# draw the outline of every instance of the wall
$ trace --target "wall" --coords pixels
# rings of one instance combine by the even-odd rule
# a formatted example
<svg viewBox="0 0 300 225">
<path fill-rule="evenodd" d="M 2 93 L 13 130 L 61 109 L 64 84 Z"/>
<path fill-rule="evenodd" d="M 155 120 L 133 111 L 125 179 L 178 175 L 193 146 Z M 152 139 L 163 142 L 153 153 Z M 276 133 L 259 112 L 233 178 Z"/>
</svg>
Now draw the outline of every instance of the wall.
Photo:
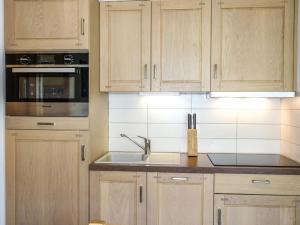
<svg viewBox="0 0 300 225">
<path fill-rule="evenodd" d="M 185 94 L 174 96 L 161 95 L 153 96 L 142 96 L 138 94 L 110 94 L 109 99 L 109 139 L 110 151 L 138 151 L 138 148 L 128 140 L 120 137 L 120 133 L 125 133 L 139 142 L 141 140 L 135 137 L 138 135 L 149 137 L 152 141 L 152 151 L 177 152 L 186 152 L 186 140 L 187 118 L 188 113 L 197 113 L 199 138 L 199 152 L 222 152 L 255 153 L 280 153 L 280 124 L 281 120 L 280 99 L 212 99 L 208 99 L 205 94 Z"/>
<path fill-rule="evenodd" d="M 292 99 L 288 99 L 282 100 L 282 118 L 281 137 L 282 141 L 281 142 L 281 153 L 285 155 L 298 161 L 300 161 L 300 97 L 299 97 Z"/>
<path fill-rule="evenodd" d="M 3 19 L 3 0 L 0 0 L 0 225 L 4 225 L 5 223 L 5 203 L 4 198 L 5 200 L 4 189 L 4 92 L 3 94 L 4 86 L 3 82 L 4 76 L 4 43 L 3 38 L 4 40 Z"/>
</svg>

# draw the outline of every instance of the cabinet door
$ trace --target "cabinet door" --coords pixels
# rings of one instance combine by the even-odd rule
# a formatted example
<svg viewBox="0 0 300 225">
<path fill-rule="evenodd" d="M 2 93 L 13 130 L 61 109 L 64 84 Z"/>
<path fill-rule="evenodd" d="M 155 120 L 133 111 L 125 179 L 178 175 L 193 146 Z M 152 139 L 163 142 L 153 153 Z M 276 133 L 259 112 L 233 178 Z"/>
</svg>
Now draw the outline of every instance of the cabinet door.
<svg viewBox="0 0 300 225">
<path fill-rule="evenodd" d="M 212 80 L 212 91 L 293 91 L 294 75 L 293 67 L 294 57 L 294 0 L 288 0 L 284 1 L 280 0 L 213 0 L 212 13 Z"/>
<path fill-rule="evenodd" d="M 7 131 L 6 148 L 7 210 L 7 225 L 48 225 L 52 224 L 61 225 L 86 225 L 88 222 L 88 164 L 89 159 L 87 145 L 87 136 L 84 132 L 62 131 L 30 130 Z"/>
<path fill-rule="evenodd" d="M 5 0 L 5 12 L 6 24 L 5 28 L 6 40 L 6 50 L 39 50 L 72 49 L 88 49 L 88 8 L 89 0 L 39 0 L 35 1 L 29 0 Z"/>
<path fill-rule="evenodd" d="M 211 0 L 163 0 L 152 2 L 152 65 L 152 91 L 210 91 L 210 51 L 211 29 Z"/>
<path fill-rule="evenodd" d="M 129 2 L 101 2 L 100 5 L 100 91 L 150 91 L 150 34 L 151 14 L 150 16 L 151 3 L 144 1 L 133 1 Z"/>
<path fill-rule="evenodd" d="M 156 225 L 208 225 L 213 224 L 213 175 L 201 174 L 183 174 L 161 173 L 148 173 L 147 176 L 147 224 Z"/>
<path fill-rule="evenodd" d="M 295 196 L 275 196 L 253 195 L 215 195 L 215 225 L 285 225 L 296 225 L 300 223 L 299 218 L 300 214 L 299 203 L 300 198 Z"/>
<path fill-rule="evenodd" d="M 104 220 L 107 224 L 126 225 L 146 225 L 146 173 L 130 172 L 100 172 L 92 171 L 90 174 L 90 220 Z"/>
</svg>

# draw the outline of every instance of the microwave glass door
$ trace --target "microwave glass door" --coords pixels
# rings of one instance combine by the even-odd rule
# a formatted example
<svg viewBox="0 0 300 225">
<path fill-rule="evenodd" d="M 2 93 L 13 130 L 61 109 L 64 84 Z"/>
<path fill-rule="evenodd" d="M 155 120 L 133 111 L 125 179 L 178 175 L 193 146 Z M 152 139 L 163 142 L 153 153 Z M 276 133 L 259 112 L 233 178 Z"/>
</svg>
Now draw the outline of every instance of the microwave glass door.
<svg viewBox="0 0 300 225">
<path fill-rule="evenodd" d="M 35 100 L 33 99 L 40 100 L 72 100 L 76 98 L 76 84 L 75 77 L 71 75 L 52 76 L 50 75 L 35 75 L 34 77 L 30 76 L 19 76 L 19 99 L 22 100 Z"/>
</svg>

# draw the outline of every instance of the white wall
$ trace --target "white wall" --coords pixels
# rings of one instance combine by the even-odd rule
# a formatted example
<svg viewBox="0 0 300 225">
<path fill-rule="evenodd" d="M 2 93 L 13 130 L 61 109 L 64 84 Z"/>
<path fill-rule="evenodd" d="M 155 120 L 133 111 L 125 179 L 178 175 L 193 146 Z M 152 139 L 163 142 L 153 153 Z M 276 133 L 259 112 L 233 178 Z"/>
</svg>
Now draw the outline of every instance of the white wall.
<svg viewBox="0 0 300 225">
<path fill-rule="evenodd" d="M 3 82 L 4 76 L 4 42 L 3 15 L 3 0 L 0 0 L 0 225 L 4 225 L 5 223 L 5 204 L 4 183 L 4 162 L 5 164 L 4 157 L 4 92 L 4 86 Z"/>
<path fill-rule="evenodd" d="M 110 151 L 139 151 L 137 147 L 128 140 L 120 137 L 120 133 L 125 133 L 139 142 L 141 140 L 135 137 L 139 135 L 151 138 L 153 151 L 174 152 L 186 152 L 187 113 L 197 113 L 198 143 L 198 151 L 202 153 L 210 152 L 243 153 L 280 153 L 280 130 L 281 116 L 280 99 L 251 98 L 245 99 L 232 98 L 214 99 L 207 99 L 205 94 L 183 94 L 175 96 L 160 95 L 156 96 L 141 96 L 138 94 L 109 94 L 109 143 Z"/>
</svg>

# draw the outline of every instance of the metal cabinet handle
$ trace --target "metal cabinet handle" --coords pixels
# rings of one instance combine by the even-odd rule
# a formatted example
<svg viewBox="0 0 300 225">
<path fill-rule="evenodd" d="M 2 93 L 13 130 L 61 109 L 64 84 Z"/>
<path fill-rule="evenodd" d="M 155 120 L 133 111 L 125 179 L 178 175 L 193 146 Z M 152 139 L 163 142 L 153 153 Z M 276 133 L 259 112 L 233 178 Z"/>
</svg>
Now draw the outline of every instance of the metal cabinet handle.
<svg viewBox="0 0 300 225">
<path fill-rule="evenodd" d="M 218 209 L 217 214 L 217 223 L 218 225 L 222 225 L 222 213 L 221 209 Z"/>
<path fill-rule="evenodd" d="M 144 66 L 144 79 L 147 79 L 147 75 L 148 77 L 147 73 L 147 69 L 148 65 L 146 63 Z"/>
<path fill-rule="evenodd" d="M 54 126 L 55 125 L 54 122 L 37 122 L 37 125 L 40 126 Z"/>
<path fill-rule="evenodd" d="M 252 182 L 254 184 L 269 184 L 272 182 L 269 180 L 257 180 L 253 179 Z"/>
<path fill-rule="evenodd" d="M 85 35 L 85 19 L 83 18 L 81 18 L 81 35 Z"/>
<path fill-rule="evenodd" d="M 142 203 L 143 201 L 143 186 L 140 186 L 139 189 L 139 202 Z"/>
<path fill-rule="evenodd" d="M 214 64 L 214 75 L 213 76 L 215 80 L 216 78 L 217 80 L 218 76 L 217 72 L 218 68 L 217 64 Z"/>
<path fill-rule="evenodd" d="M 189 177 L 172 177 L 170 178 L 174 181 L 188 181 L 189 179 Z"/>
<path fill-rule="evenodd" d="M 153 79 L 156 79 L 157 78 L 156 73 L 157 75 L 157 68 L 156 64 L 154 64 L 153 69 Z"/>
<path fill-rule="evenodd" d="M 85 145 L 81 145 L 81 161 L 85 161 Z"/>
</svg>

